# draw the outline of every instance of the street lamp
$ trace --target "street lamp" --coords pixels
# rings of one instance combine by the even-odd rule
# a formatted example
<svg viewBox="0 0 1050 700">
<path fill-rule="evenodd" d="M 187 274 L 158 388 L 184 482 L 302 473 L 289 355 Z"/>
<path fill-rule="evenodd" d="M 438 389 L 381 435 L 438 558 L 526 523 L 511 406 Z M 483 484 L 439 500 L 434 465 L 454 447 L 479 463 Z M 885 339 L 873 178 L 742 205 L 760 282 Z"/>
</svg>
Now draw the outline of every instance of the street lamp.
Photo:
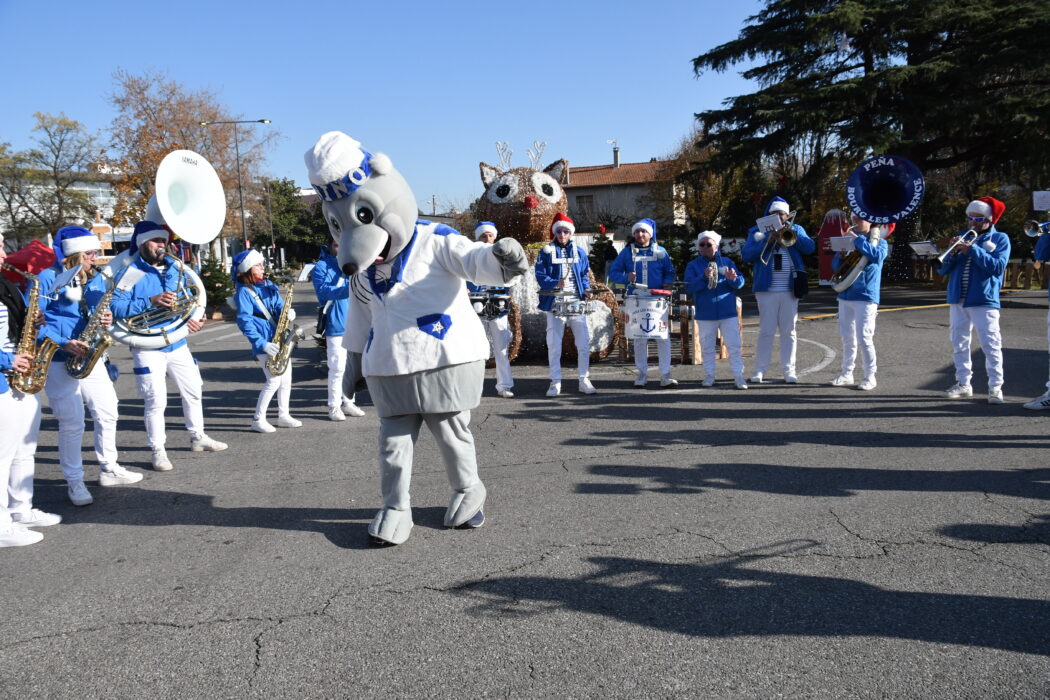
<svg viewBox="0 0 1050 700">
<path fill-rule="evenodd" d="M 269 124 L 271 120 L 265 119 L 257 120 L 241 120 L 219 121 L 201 121 L 198 123 L 202 126 L 229 124 L 234 125 L 236 164 L 237 170 L 240 211 L 240 215 L 242 227 L 242 240 L 246 250 L 248 246 L 248 241 L 246 230 L 245 216 L 239 150 L 239 138 L 237 125 L 256 123 Z"/>
</svg>

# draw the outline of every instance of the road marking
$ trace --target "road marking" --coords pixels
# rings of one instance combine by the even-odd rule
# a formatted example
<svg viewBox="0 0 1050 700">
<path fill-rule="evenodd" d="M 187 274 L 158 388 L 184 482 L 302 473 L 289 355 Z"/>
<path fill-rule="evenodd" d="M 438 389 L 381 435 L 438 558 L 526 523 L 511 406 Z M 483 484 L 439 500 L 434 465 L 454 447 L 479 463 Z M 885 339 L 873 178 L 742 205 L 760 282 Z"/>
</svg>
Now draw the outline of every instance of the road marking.
<svg viewBox="0 0 1050 700">
<path fill-rule="evenodd" d="M 815 365 L 798 372 L 797 375 L 799 377 L 818 372 L 828 366 L 834 360 L 837 355 L 836 351 L 830 347 L 816 341 L 800 337 L 796 341 L 801 342 L 809 343 L 822 349 L 824 353 L 822 360 Z"/>
</svg>

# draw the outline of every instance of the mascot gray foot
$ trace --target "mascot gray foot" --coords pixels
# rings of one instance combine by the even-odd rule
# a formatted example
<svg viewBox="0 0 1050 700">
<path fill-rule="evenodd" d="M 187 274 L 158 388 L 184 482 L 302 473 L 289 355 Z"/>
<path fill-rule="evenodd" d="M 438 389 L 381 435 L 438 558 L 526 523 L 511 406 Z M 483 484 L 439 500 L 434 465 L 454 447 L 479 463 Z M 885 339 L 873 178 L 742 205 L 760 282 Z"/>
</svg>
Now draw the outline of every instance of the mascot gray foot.
<svg viewBox="0 0 1050 700">
<path fill-rule="evenodd" d="M 480 527 L 484 522 L 483 508 L 487 493 L 483 483 L 479 482 L 469 488 L 454 492 L 445 515 L 444 526 L 453 528 L 464 527 Z"/>
<path fill-rule="evenodd" d="M 397 510 L 385 508 L 378 512 L 369 525 L 368 532 L 373 541 L 379 544 L 397 545 L 406 541 L 409 537 L 413 524 L 410 510 Z"/>
</svg>

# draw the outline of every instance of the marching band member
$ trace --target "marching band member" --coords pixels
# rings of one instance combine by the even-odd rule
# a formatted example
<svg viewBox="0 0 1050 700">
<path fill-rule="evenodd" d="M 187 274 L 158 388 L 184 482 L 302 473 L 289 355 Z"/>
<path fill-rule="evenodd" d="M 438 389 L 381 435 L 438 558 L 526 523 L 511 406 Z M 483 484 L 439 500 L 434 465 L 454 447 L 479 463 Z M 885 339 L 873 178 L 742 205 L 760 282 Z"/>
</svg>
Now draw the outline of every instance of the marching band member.
<svg viewBox="0 0 1050 700">
<path fill-rule="evenodd" d="M 1033 254 L 1033 260 L 1045 263 L 1050 262 L 1050 235 L 1044 233 L 1038 236 Z M 1050 380 L 1046 384 L 1046 392 L 1040 396 L 1024 404 L 1024 408 L 1032 410 L 1046 410 L 1050 409 Z M 1048 328 L 1048 348 L 1050 348 L 1050 310 L 1048 310 L 1048 316 L 1047 320 Z"/>
<path fill-rule="evenodd" d="M 32 507 L 35 454 L 41 418 L 39 394 L 23 394 L 10 388 L 6 375 L 15 372 L 29 372 L 33 359 L 33 355 L 16 353 L 24 323 L 33 323 L 34 319 L 27 318 L 26 300 L 16 286 L 0 273 L 0 414 L 3 418 L 0 422 L 0 547 L 22 546 L 36 543 L 42 539 L 42 534 L 27 528 L 54 525 L 62 521 L 60 516 L 43 512 Z M 2 234 L 0 235 L 0 265 L 6 260 Z"/>
<path fill-rule="evenodd" d="M 716 349 L 717 333 L 721 331 L 727 350 L 736 388 L 741 390 L 749 388 L 745 380 L 735 291 L 744 287 L 744 279 L 730 258 L 722 256 L 719 251 L 721 236 L 713 231 L 705 231 L 698 235 L 697 245 L 700 255 L 688 264 L 685 274 L 685 291 L 693 295 L 695 314 L 700 329 L 701 351 L 705 374 L 702 386 L 709 387 L 714 386 L 717 354 Z"/>
<path fill-rule="evenodd" d="M 969 203 L 965 210 L 970 228 L 978 237 L 967 240 L 962 232 L 950 241 L 955 246 L 938 271 L 939 275 L 948 275 L 947 300 L 950 311 L 950 334 L 954 358 L 956 383 L 945 392 L 945 396 L 952 399 L 972 396 L 972 365 L 970 349 L 972 333 L 975 328 L 985 357 L 985 365 L 988 378 L 988 404 L 1002 404 L 1003 365 L 1001 336 L 999 322 L 1000 294 L 1010 253 L 1011 245 L 1007 235 L 996 230 L 994 225 L 1005 211 L 1005 204 L 992 197 L 981 197 Z"/>
<path fill-rule="evenodd" d="M 588 280 L 589 262 L 585 251 L 571 241 L 575 230 L 574 222 L 561 212 L 556 212 L 550 227 L 552 242 L 542 247 L 535 264 L 535 274 L 540 290 L 549 291 L 569 289 L 572 294 L 569 299 L 588 299 L 590 286 Z M 546 339 L 548 351 L 550 386 L 546 395 L 552 397 L 559 395 L 561 388 L 561 364 L 562 342 L 566 321 L 571 326 L 575 340 L 578 356 L 579 392 L 592 395 L 597 392 L 589 379 L 589 331 L 585 316 L 574 316 L 567 319 L 556 317 L 552 311 L 555 297 L 541 294 L 538 307 L 546 315 Z"/>
<path fill-rule="evenodd" d="M 278 413 L 277 426 L 289 428 L 301 427 L 302 423 L 290 415 L 289 408 L 292 379 L 291 362 L 281 375 L 273 375 L 267 367 L 267 361 L 279 354 L 279 345 L 273 341 L 284 304 L 276 284 L 265 278 L 265 260 L 259 251 L 248 249 L 234 256 L 230 270 L 236 285 L 237 326 L 249 341 L 253 353 L 261 365 L 265 380 L 264 385 L 259 394 L 251 428 L 254 432 L 267 433 L 275 432 L 276 428 L 267 421 L 266 416 L 269 405 L 276 392 L 278 400 Z M 294 320 L 294 310 L 290 310 L 288 320 Z"/>
<path fill-rule="evenodd" d="M 514 383 L 509 357 L 509 347 L 513 334 L 509 326 L 509 307 L 493 319 L 481 319 L 489 336 L 496 367 L 496 394 L 503 398 L 513 398 L 512 390 Z M 477 225 L 474 232 L 475 240 L 488 244 L 493 244 L 498 236 L 498 232 L 494 222 L 484 221 Z M 482 288 L 468 281 L 467 286 L 470 291 L 475 292 Z"/>
<path fill-rule="evenodd" d="M 853 238 L 853 248 L 867 260 L 857 280 L 845 290 L 838 294 L 838 324 L 843 346 L 843 357 L 840 374 L 829 383 L 833 386 L 850 386 L 854 384 L 853 375 L 859 345 L 864 378 L 856 388 L 863 391 L 875 389 L 877 368 L 875 348 L 873 341 L 880 295 L 880 283 L 883 264 L 888 254 L 888 246 L 882 233 L 884 229 L 851 214 L 852 229 L 847 234 Z M 843 253 L 836 253 L 832 261 L 833 270 L 837 272 L 843 265 Z M 887 235 L 893 231 L 895 224 L 887 224 Z M 872 240 L 876 235 L 878 239 L 873 245 Z"/>
<path fill-rule="evenodd" d="M 202 380 L 198 366 L 189 349 L 186 337 L 172 344 L 158 349 L 131 348 L 138 392 L 144 403 L 144 419 L 148 440 L 153 453 L 152 460 L 153 468 L 158 471 L 172 470 L 172 465 L 165 452 L 166 438 L 164 415 L 167 404 L 166 376 L 171 376 L 181 394 L 185 425 L 190 434 L 192 451 L 219 451 L 227 449 L 227 444 L 213 439 L 205 434 L 202 401 Z M 166 249 L 169 231 L 155 222 L 141 221 L 136 224 L 132 240 L 133 260 L 117 280 L 111 310 L 115 319 L 122 319 L 142 313 L 152 308 L 169 308 L 175 301 L 179 275 L 178 266 L 167 262 Z M 201 329 L 205 322 L 189 319 L 186 324 L 191 334 Z"/>
<path fill-rule="evenodd" d="M 82 266 L 77 278 L 46 303 L 44 334 L 60 347 L 50 365 L 44 389 L 52 411 L 58 423 L 58 444 L 60 465 L 67 482 L 68 497 L 75 506 L 84 506 L 93 502 L 93 497 L 85 485 L 82 451 L 86 403 L 94 421 L 94 450 L 100 467 L 99 482 L 104 487 L 133 484 L 144 477 L 121 466 L 117 463 L 116 432 L 118 417 L 118 399 L 104 361 L 96 362 L 90 374 L 81 380 L 71 376 L 64 365 L 70 356 L 84 357 L 92 349 L 78 338 L 108 287 L 105 276 L 95 273 L 95 264 L 101 245 L 97 236 L 81 226 L 67 226 L 57 232 L 52 240 L 57 263 L 40 274 L 42 296 L 50 294 L 57 275 L 78 265 Z M 103 320 L 108 325 L 113 315 L 107 313 Z"/>
<path fill-rule="evenodd" d="M 633 243 L 627 246 L 618 254 L 609 271 L 609 278 L 612 283 L 628 285 L 627 295 L 636 295 L 640 290 L 636 285 L 641 285 L 646 289 L 671 289 L 675 276 L 674 266 L 666 249 L 656 243 L 656 224 L 653 219 L 643 218 L 632 226 Z M 669 337 L 656 339 L 661 387 L 676 386 L 677 382 L 671 375 L 671 341 Z M 637 376 L 633 384 L 637 387 L 644 387 L 648 380 L 648 338 L 635 338 L 633 342 Z"/>
<path fill-rule="evenodd" d="M 311 273 L 311 280 L 319 303 L 324 307 L 326 351 L 328 372 L 327 385 L 327 403 L 329 420 L 344 421 L 347 416 L 360 417 L 365 413 L 354 402 L 354 396 L 344 396 L 342 386 L 346 360 L 346 350 L 342 343 L 345 330 L 350 286 L 348 279 L 340 270 L 337 261 L 339 242 L 333 238 L 327 246 L 322 246 L 320 256 Z"/>
<path fill-rule="evenodd" d="M 796 329 L 798 302 L 793 286 L 796 273 L 804 277 L 806 272 L 802 256 L 814 253 L 815 243 L 798 224 L 790 224 L 797 239 L 794 245 L 785 248 L 778 243 L 773 244 L 771 253 L 764 262 L 762 253 L 766 246 L 766 234 L 752 226 L 741 252 L 743 260 L 753 264 L 753 288 L 759 308 L 759 334 L 757 339 L 755 368 L 750 382 L 761 383 L 770 363 L 774 338 L 779 330 L 780 338 L 780 357 L 785 383 L 798 383 L 795 372 L 796 352 Z M 785 200 L 778 196 L 773 198 L 767 207 L 766 214 L 779 214 L 782 227 L 790 220 L 790 207 Z"/>
</svg>

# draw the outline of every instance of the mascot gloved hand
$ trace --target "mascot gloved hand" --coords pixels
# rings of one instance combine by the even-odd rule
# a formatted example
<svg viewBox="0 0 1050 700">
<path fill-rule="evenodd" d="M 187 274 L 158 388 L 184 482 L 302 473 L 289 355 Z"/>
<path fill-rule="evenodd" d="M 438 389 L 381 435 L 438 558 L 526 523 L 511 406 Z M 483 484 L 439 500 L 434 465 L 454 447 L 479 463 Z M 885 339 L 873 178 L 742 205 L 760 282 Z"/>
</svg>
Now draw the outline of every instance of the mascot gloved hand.
<svg viewBox="0 0 1050 700">
<path fill-rule="evenodd" d="M 510 282 L 528 271 L 530 267 L 524 250 L 517 240 L 509 238 L 503 238 L 493 244 L 492 252 L 499 262 L 504 274 L 504 282 Z"/>
<path fill-rule="evenodd" d="M 359 142 L 340 132 L 328 132 L 304 155 L 311 183 L 322 200 L 322 212 L 334 238 L 339 240 L 338 264 L 351 283 L 344 343 L 351 357 L 356 354 L 379 418 L 379 472 L 383 506 L 367 528 L 374 542 L 397 545 L 407 540 L 413 526 L 410 497 L 413 446 L 423 423 L 438 442 L 452 493 L 444 520 L 445 526 L 475 528 L 483 525 L 486 490 L 478 475 L 473 437 L 469 430 L 470 412 L 480 401 L 488 343 L 483 326 L 470 303 L 464 281 L 498 287 L 527 269 L 520 245 L 491 246 L 469 240 L 450 227 L 418 219 L 415 195 L 387 155 L 368 153 Z"/>
</svg>

